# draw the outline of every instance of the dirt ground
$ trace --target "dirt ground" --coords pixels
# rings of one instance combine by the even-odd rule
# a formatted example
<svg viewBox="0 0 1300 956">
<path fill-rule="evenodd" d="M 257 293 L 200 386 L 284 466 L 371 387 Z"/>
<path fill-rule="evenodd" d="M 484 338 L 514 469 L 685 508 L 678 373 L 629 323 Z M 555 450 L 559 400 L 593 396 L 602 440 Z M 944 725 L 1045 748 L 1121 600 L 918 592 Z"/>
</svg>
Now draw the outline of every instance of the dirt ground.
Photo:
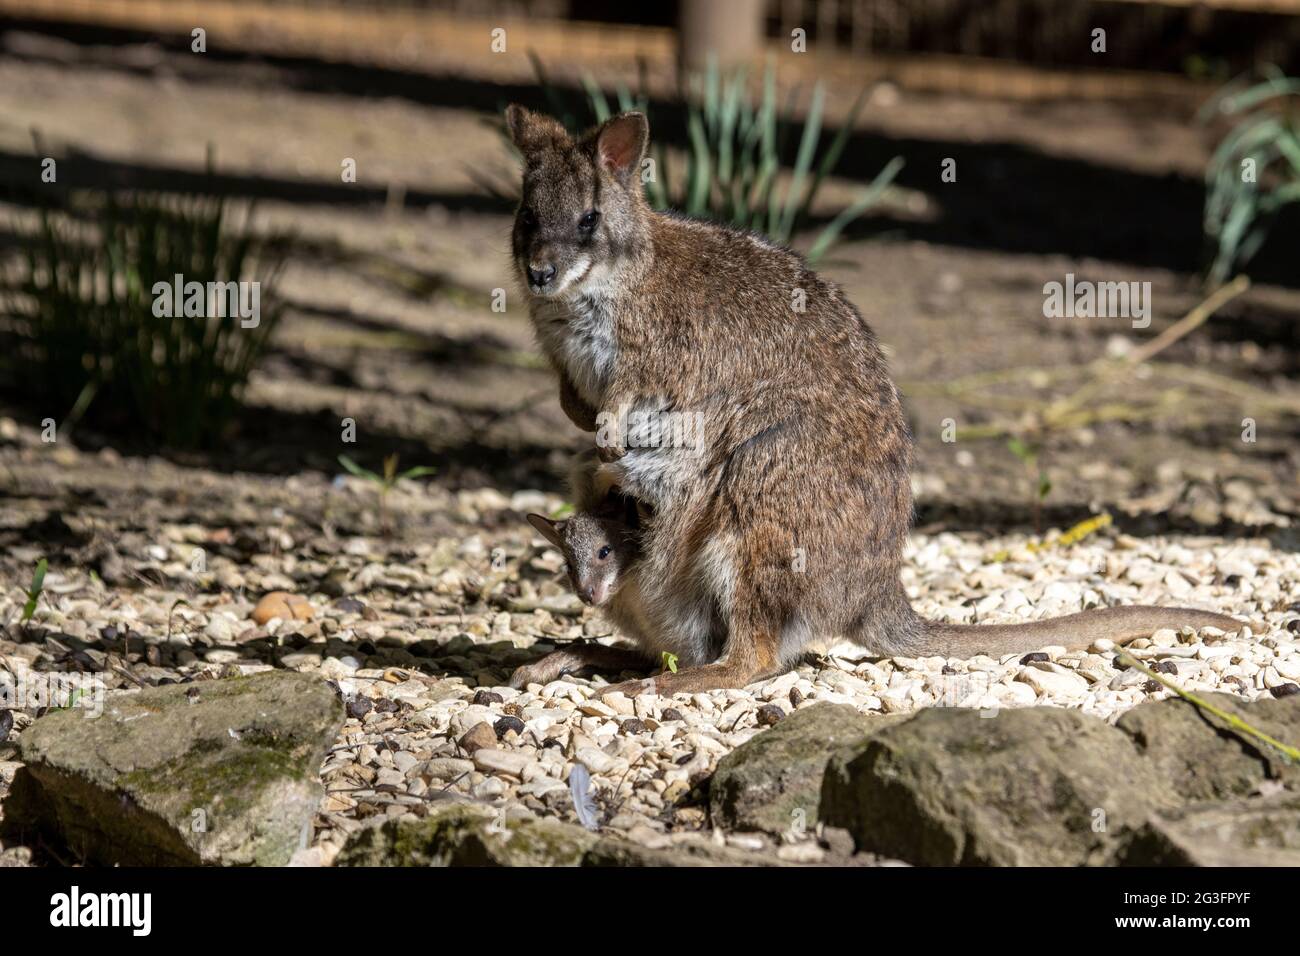
<svg viewBox="0 0 1300 956">
<path fill-rule="evenodd" d="M 272 354 L 256 376 L 241 433 L 229 449 L 201 464 L 214 470 L 277 473 L 334 468 L 340 417 L 358 419 L 360 458 L 395 452 L 439 466 L 441 484 L 515 489 L 554 484 L 558 451 L 581 441 L 561 417 L 533 348 L 506 257 L 508 208 L 478 185 L 486 179 L 509 186 L 512 162 L 481 103 L 492 101 L 494 87 L 484 79 L 473 109 L 399 95 L 362 97 L 310 90 L 339 83 L 338 69 L 256 59 L 215 62 L 150 46 L 84 47 L 56 38 L 9 32 L 0 64 L 0 161 L 10 184 L 31 173 L 32 129 L 60 157 L 64 184 L 111 181 L 178 187 L 200 183 L 208 144 L 213 144 L 222 187 L 257 199 L 259 221 L 295 232 L 305 251 L 293 259 L 281 291 L 291 305 Z M 896 152 L 909 162 L 898 191 L 827 264 L 886 342 L 917 433 L 923 506 L 932 474 L 952 500 L 1022 502 L 1028 479 L 1000 442 L 944 444 L 941 421 L 977 424 L 992 412 L 934 392 L 934 385 L 992 370 L 1077 365 L 1155 334 L 1197 301 L 1198 203 L 1194 178 L 1207 153 L 1207 135 L 1177 115 L 1157 115 L 1139 105 L 1005 103 L 894 92 L 868 104 L 861 126 L 864 149 L 851 149 L 844 167 L 866 174 Z M 1176 414 L 1154 426 L 1107 425 L 1070 436 L 1046 457 L 1057 488 L 1048 503 L 1080 503 L 1141 490 L 1161 464 L 1288 482 L 1295 469 L 1294 420 L 1261 425 L 1257 444 L 1237 441 L 1250 402 L 1241 400 L 1212 422 Z M 1300 294 L 1267 284 L 1226 307 L 1211 325 L 1162 356 L 1294 395 Z M 1155 321 L 1142 333 L 1118 319 L 1044 319 L 1042 285 L 1066 275 L 1151 282 Z M 951 152 L 958 157 L 959 183 L 940 184 L 930 160 Z M 1287 277 L 1282 233 L 1263 258 L 1262 272 Z M 341 158 L 357 159 L 358 183 L 338 182 Z M 507 289 L 507 313 L 490 311 L 490 295 Z M 1028 373 L 998 389 L 1033 389 Z M 77 443 L 94 449 L 99 436 L 83 432 Z M 1080 476 L 1081 456 L 1095 467 Z"/>
<path fill-rule="evenodd" d="M 358 593 L 329 584 L 328 555 L 346 554 L 349 536 L 379 541 L 385 567 L 409 558 L 434 578 L 456 568 L 457 582 L 405 608 L 413 617 L 528 610 L 519 601 L 562 598 L 555 568 L 529 565 L 523 512 L 558 503 L 567 456 L 585 442 L 559 411 L 552 376 L 538 359 L 507 261 L 510 209 L 482 183 L 510 184 L 512 165 L 490 111 L 520 91 L 482 76 L 445 89 L 374 70 L 350 93 L 348 68 L 266 58 L 198 58 L 151 45 L 93 46 L 9 30 L 0 38 L 0 180 L 8 190 L 0 221 L 26 213 L 13 188 L 35 180 L 31 131 L 58 160 L 61 185 L 200 186 L 208 144 L 214 144 L 219 188 L 256 201 L 256 223 L 293 232 L 299 243 L 278 290 L 290 306 L 228 443 L 211 453 L 178 455 L 86 426 L 50 445 L 39 441 L 39 422 L 66 410 L 35 408 L 9 389 L 0 398 L 0 588 L 11 598 L 27 586 L 35 559 L 48 555 L 61 593 L 115 607 L 142 601 L 154 608 L 141 619 L 161 631 L 157 609 L 186 593 L 211 605 L 275 584 L 324 595 Z M 917 438 L 918 531 L 979 539 L 1033 534 L 1032 478 L 1000 439 L 944 441 L 945 420 L 974 427 L 1002 418 L 1006 399 L 1055 398 L 1083 380 L 1087 363 L 1146 343 L 1200 301 L 1199 176 L 1212 141 L 1181 112 L 1132 105 L 1005 102 L 922 95 L 885 87 L 870 99 L 842 171 L 863 178 L 898 153 L 909 165 L 881 210 L 858 225 L 825 264 L 885 342 Z M 1062 528 L 1104 508 L 1128 535 L 1187 533 L 1266 541 L 1280 552 L 1300 551 L 1300 423 L 1257 397 L 1300 403 L 1300 270 L 1285 230 L 1260 259 L 1257 285 L 1160 357 L 1175 367 L 1118 381 L 1114 399 L 1143 408 L 1165 396 L 1158 419 L 1091 423 L 1047 438 L 1041 459 L 1052 482 L 1040 526 Z M 1044 282 L 1081 278 L 1151 282 L 1154 315 L 1150 328 L 1136 331 L 1126 319 L 1044 319 Z M 372 467 L 395 451 L 404 466 L 434 465 L 438 474 L 393 496 L 393 529 L 381 529 L 369 488 L 337 477 L 340 451 Z M 518 555 L 546 587 L 491 595 L 489 555 L 496 546 Z M 179 545 L 205 546 L 230 569 L 200 585 L 168 579 Z M 367 586 L 399 617 L 407 584 L 375 572 Z M 951 385 L 1009 369 L 976 400 Z M 1214 373 L 1244 390 L 1209 386 L 1177 368 Z M 939 182 L 939 161 L 957 157 L 958 183 Z M 357 160 L 358 183 L 340 182 L 342 159 Z M 342 419 L 357 421 L 357 444 L 341 443 Z M 1257 420 L 1258 441 L 1242 442 L 1243 418 Z M 506 312 L 491 311 L 493 290 L 506 289 Z"/>
</svg>

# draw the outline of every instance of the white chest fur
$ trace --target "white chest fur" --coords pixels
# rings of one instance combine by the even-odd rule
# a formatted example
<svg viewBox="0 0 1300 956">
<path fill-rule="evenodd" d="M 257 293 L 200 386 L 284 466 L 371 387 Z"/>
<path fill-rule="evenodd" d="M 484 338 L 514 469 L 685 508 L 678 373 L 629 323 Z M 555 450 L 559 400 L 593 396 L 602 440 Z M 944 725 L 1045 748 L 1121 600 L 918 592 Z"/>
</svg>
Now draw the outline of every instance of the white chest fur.
<svg viewBox="0 0 1300 956">
<path fill-rule="evenodd" d="M 608 296 L 587 292 L 569 297 L 534 301 L 531 312 L 540 346 L 566 373 L 580 396 L 598 410 L 603 404 L 604 396 L 617 356 L 612 303 Z"/>
</svg>

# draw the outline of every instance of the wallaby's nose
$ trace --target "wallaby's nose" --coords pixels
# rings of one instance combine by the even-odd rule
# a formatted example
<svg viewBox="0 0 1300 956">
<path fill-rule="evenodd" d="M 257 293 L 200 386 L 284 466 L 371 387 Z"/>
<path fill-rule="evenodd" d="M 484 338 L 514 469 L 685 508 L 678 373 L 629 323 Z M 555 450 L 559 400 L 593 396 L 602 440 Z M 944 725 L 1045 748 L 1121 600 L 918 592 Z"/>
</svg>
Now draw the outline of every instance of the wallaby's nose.
<svg viewBox="0 0 1300 956">
<path fill-rule="evenodd" d="M 537 287 L 544 287 L 549 284 L 556 274 L 556 266 L 548 264 L 544 265 L 539 268 L 530 263 L 528 267 L 528 273 L 531 284 Z"/>
<path fill-rule="evenodd" d="M 594 585 L 589 585 L 581 589 L 580 597 L 586 604 L 590 605 L 593 603 L 595 595 L 595 589 Z"/>
</svg>

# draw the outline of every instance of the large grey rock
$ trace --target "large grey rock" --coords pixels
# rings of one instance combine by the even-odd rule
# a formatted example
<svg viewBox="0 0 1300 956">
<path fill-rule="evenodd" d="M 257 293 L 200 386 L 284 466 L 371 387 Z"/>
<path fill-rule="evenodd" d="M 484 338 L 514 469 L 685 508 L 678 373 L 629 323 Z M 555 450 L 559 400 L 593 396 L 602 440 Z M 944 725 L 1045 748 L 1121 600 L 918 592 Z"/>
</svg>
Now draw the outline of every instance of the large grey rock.
<svg viewBox="0 0 1300 956">
<path fill-rule="evenodd" d="M 877 732 L 906 719 L 909 715 L 867 717 L 844 704 L 820 704 L 799 710 L 720 759 L 709 786 L 710 811 L 713 825 L 733 829 L 781 833 L 799 825 L 810 828 L 818 821 L 823 777 L 828 760 L 843 748 L 859 746 Z"/>
<path fill-rule="evenodd" d="M 1185 700 L 1171 699 L 1144 704 L 1123 715 L 1114 728 L 1080 712 L 1046 708 L 1003 709 L 989 719 L 972 710 L 933 709 L 838 753 L 827 765 L 821 804 L 821 821 L 850 830 L 859 848 L 897 857 L 916 864 L 1079 865 L 1124 862 L 1210 862 L 1287 860 L 1294 851 L 1292 805 L 1240 800 L 1266 784 L 1300 789 L 1300 769 L 1273 750 Z M 1300 741 L 1300 697 L 1245 702 L 1229 695 L 1209 694 L 1206 700 L 1283 742 Z"/>
<path fill-rule="evenodd" d="M 425 819 L 392 819 L 366 826 L 352 834 L 334 862 L 340 866 L 494 866 L 505 867 L 528 866 L 566 867 L 587 866 L 704 866 L 781 865 L 774 856 L 715 846 L 702 839 L 694 843 L 654 850 L 625 840 L 600 835 L 573 824 L 534 817 L 523 812 L 505 814 L 485 805 L 457 801 L 433 805 Z"/>
<path fill-rule="evenodd" d="M 1129 736 L 1155 772 L 1183 803 L 1228 799 L 1253 793 L 1264 780 L 1273 779 L 1295 786 L 1300 785 L 1300 766 L 1288 763 L 1276 749 L 1230 727 L 1219 718 L 1182 699 L 1175 698 L 1141 704 L 1121 716 L 1115 727 Z M 1206 702 L 1241 719 L 1275 739 L 1294 745 L 1300 743 L 1300 696 L 1248 702 L 1230 694 L 1208 693 L 1200 695 Z"/>
<path fill-rule="evenodd" d="M 103 864 L 144 865 L 190 864 L 281 865 L 289 860 L 324 793 L 317 774 L 326 749 L 334 742 L 343 720 L 342 706 L 320 679 L 296 673 L 270 672 L 248 677 L 170 686 L 108 697 L 101 716 L 90 718 L 80 708 L 52 713 L 34 722 L 19 738 L 24 765 L 5 804 L 5 826 L 12 831 L 42 830 L 65 845 L 76 858 Z"/>
<path fill-rule="evenodd" d="M 1073 865 L 1105 863 L 1152 812 L 1175 803 L 1123 733 L 1095 718 L 1074 711 L 1052 708 L 1005 709 L 988 719 L 975 710 L 938 708 L 924 711 L 904 723 L 880 730 L 854 752 L 832 758 L 827 768 L 821 804 L 822 822 L 850 830 L 860 848 L 924 865 Z"/>
<path fill-rule="evenodd" d="M 1123 851 L 1121 862 L 1128 865 L 1207 866 L 1300 866 L 1300 794 L 1287 792 L 1271 797 L 1258 797 L 1225 802 L 1200 804 L 1155 815 Z"/>
</svg>

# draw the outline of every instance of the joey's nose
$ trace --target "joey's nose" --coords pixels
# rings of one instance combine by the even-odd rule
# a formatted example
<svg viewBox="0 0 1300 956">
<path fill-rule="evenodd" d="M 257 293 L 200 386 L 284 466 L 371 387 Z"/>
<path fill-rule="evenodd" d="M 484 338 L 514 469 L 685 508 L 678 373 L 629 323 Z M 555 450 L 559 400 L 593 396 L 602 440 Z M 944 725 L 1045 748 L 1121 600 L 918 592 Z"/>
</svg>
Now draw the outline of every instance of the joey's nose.
<svg viewBox="0 0 1300 956">
<path fill-rule="evenodd" d="M 580 596 L 584 603 L 589 605 L 594 603 L 595 591 L 595 587 L 590 585 L 581 589 Z"/>
<path fill-rule="evenodd" d="M 537 267 L 530 263 L 528 267 L 528 273 L 531 284 L 537 287 L 544 287 L 550 283 L 556 274 L 556 269 L 554 265 L 547 264 Z"/>
</svg>

